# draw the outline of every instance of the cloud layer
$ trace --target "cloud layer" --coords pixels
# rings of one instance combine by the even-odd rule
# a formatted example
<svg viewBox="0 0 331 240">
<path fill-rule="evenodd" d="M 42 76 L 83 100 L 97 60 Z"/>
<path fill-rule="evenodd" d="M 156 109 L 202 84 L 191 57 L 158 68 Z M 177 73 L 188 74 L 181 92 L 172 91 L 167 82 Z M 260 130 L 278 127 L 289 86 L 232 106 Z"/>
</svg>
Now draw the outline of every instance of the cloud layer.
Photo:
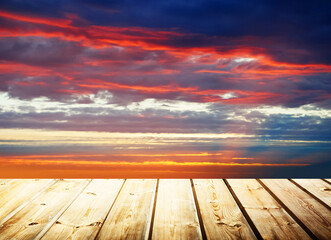
<svg viewBox="0 0 331 240">
<path fill-rule="evenodd" d="M 234 142 L 242 143 L 241 135 L 250 136 L 255 145 L 249 147 L 245 145 L 235 150 L 246 153 L 233 160 L 238 163 L 239 158 L 255 157 L 258 148 L 265 153 L 257 159 L 262 163 L 270 152 L 267 142 L 282 149 L 286 154 L 276 154 L 269 164 L 288 159 L 302 159 L 298 163 L 306 164 L 299 151 L 306 152 L 291 145 L 284 147 L 285 141 L 310 146 L 310 163 L 330 161 L 330 150 L 326 150 L 330 140 L 331 130 L 330 90 L 331 54 L 328 46 L 331 33 L 329 11 L 330 3 L 326 1 L 300 1 L 270 1 L 266 3 L 241 1 L 160 1 L 147 3 L 143 1 L 86 1 L 39 1 L 35 2 L 1 1 L 0 15 L 0 128 L 5 129 L 43 129 L 49 131 L 61 131 L 141 133 L 204 134 L 230 134 Z M 3 136 L 3 152 L 19 151 L 20 144 L 10 145 Z M 214 140 L 209 151 L 225 149 L 225 143 Z M 194 152 L 205 152 L 203 140 L 194 144 Z M 159 154 L 169 154 L 177 149 L 172 146 L 168 150 L 158 148 Z M 192 152 L 185 141 L 184 152 Z M 21 151 L 30 149 L 21 142 Z M 218 158 L 220 163 L 224 163 L 224 159 Z"/>
</svg>

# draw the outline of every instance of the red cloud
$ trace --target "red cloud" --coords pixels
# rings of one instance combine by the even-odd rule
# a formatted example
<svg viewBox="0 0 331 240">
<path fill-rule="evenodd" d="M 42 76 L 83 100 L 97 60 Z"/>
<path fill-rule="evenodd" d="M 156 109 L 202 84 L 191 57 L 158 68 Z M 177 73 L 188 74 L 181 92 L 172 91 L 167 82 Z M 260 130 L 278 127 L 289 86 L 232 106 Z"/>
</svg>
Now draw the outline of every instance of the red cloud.
<svg viewBox="0 0 331 240">
<path fill-rule="evenodd" d="M 191 34 L 185 34 L 172 31 L 158 31 L 150 29 L 134 27 L 90 26 L 74 26 L 72 19 L 57 19 L 23 15 L 0 11 L 0 17 L 22 23 L 13 28 L 0 26 L 0 37 L 18 37 L 37 36 L 45 38 L 59 38 L 63 40 L 76 42 L 86 47 L 102 52 L 105 47 L 118 46 L 130 49 L 131 55 L 121 59 L 117 60 L 87 57 L 83 58 L 76 57 L 81 61 L 73 63 L 67 63 L 62 67 L 36 66 L 15 62 L 15 60 L 0 62 L 0 69 L 1 73 L 18 73 L 25 76 L 58 76 L 66 80 L 59 82 L 60 86 L 58 92 L 69 94 L 86 94 L 96 92 L 101 89 L 117 90 L 145 94 L 146 98 L 150 94 L 175 94 L 186 100 L 202 102 L 220 102 L 230 104 L 242 104 L 273 103 L 285 99 L 290 99 L 287 93 L 280 93 L 276 91 L 267 89 L 266 81 L 290 76 L 297 77 L 331 72 L 331 66 L 323 64 L 295 64 L 275 61 L 263 47 L 249 46 L 242 44 L 246 41 L 253 42 L 251 38 L 243 38 L 242 41 L 220 38 L 220 42 L 228 41 L 226 46 L 220 46 L 216 44 L 215 38 L 210 38 L 211 46 L 180 46 L 172 43 L 180 39 L 195 36 Z M 252 85 L 265 86 L 256 90 L 249 90 L 241 89 L 240 85 L 236 87 L 228 87 L 224 89 L 205 89 L 198 85 L 204 84 L 202 80 L 197 84 L 193 82 L 189 85 L 182 86 L 173 75 L 185 73 L 200 75 L 201 79 L 207 74 L 219 75 L 226 81 L 250 81 Z M 111 78 L 118 76 L 135 77 L 139 76 L 145 78 L 150 75 L 155 77 L 155 83 L 147 85 L 142 82 L 132 84 L 116 81 Z M 152 61 L 155 66 L 151 65 L 149 69 L 145 67 L 147 60 L 143 57 L 139 60 L 134 60 L 134 54 L 139 51 L 153 54 L 161 52 L 165 53 Z M 22 86 L 42 85 L 49 84 L 38 81 L 29 82 L 23 80 L 10 83 Z M 236 96 L 231 98 L 223 98 L 218 94 L 225 94 L 232 91 Z M 166 83 L 160 84 L 158 77 L 169 75 Z M 95 77 L 85 76 L 84 71 L 86 71 Z M 252 61 L 239 61 L 235 59 L 252 59 Z M 205 40 L 209 38 L 204 36 Z"/>
<path fill-rule="evenodd" d="M 27 22 L 39 24 L 43 24 L 53 26 L 61 27 L 65 28 L 72 27 L 69 25 L 73 22 L 71 20 L 65 19 L 44 18 L 40 17 L 33 16 L 19 15 L 21 14 L 12 13 L 0 10 L 0 17 L 8 18 L 13 20 Z"/>
</svg>

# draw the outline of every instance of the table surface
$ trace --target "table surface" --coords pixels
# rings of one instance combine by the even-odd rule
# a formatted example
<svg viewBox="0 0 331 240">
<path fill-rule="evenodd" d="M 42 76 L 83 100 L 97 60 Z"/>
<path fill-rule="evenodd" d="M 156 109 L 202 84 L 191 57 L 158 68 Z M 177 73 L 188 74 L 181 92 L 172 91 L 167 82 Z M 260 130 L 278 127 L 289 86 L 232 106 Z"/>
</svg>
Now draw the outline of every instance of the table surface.
<svg viewBox="0 0 331 240">
<path fill-rule="evenodd" d="M 60 239 L 194 239 L 331 239 L 331 179 L 0 179 L 0 239 Z"/>
</svg>

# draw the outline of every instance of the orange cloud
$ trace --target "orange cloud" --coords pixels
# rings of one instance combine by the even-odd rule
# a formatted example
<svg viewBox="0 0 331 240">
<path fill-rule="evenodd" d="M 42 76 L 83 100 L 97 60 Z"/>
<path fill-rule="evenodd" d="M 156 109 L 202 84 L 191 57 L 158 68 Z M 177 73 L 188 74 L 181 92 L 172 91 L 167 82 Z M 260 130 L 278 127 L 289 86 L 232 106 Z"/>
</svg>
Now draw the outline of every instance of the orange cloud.
<svg viewBox="0 0 331 240">
<path fill-rule="evenodd" d="M 84 81 L 84 83 L 78 83 L 77 85 L 81 87 L 92 88 L 113 89 L 119 89 L 134 90 L 144 92 L 155 92 L 162 93 L 175 92 L 179 91 L 184 92 L 190 91 L 197 90 L 197 87 L 189 87 L 183 88 L 185 87 L 180 87 L 176 85 L 152 86 L 130 85 L 121 84 L 117 83 L 103 81 L 98 79 L 91 79 Z"/>
<path fill-rule="evenodd" d="M 308 166 L 312 164 L 306 163 L 261 163 L 257 162 L 249 163 L 224 162 L 187 162 L 165 161 L 149 161 L 139 162 L 117 161 L 97 161 L 75 160 L 54 160 L 36 159 L 30 160 L 17 158 L 8 161 L 5 163 L 12 165 L 50 165 L 48 166 L 55 165 L 62 165 L 64 166 L 69 165 L 78 167 L 79 166 L 105 166 L 103 167 L 110 166 L 156 166 L 154 165 L 161 166 L 241 166 L 246 167 L 255 166 L 274 166 L 278 167 L 283 166 Z"/>
<path fill-rule="evenodd" d="M 144 157 L 177 157 L 175 156 L 184 157 L 195 157 L 200 156 L 198 157 L 211 156 L 220 156 L 224 154 L 222 153 L 213 153 L 203 152 L 201 153 L 188 153 L 182 154 L 184 153 L 166 154 L 123 154 L 113 155 L 116 156 L 127 156 Z"/>
</svg>

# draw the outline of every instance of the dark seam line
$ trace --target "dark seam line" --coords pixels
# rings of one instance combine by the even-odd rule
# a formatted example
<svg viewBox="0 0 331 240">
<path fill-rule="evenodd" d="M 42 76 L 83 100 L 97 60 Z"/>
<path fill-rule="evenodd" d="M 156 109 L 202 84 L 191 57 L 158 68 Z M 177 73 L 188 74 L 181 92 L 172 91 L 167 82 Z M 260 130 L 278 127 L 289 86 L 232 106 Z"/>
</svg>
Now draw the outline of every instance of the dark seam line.
<svg viewBox="0 0 331 240">
<path fill-rule="evenodd" d="M 51 182 L 47 184 L 44 185 L 42 189 L 33 195 L 29 200 L 25 201 L 12 211 L 6 215 L 6 216 L 1 219 L 0 220 L 0 224 L 3 224 L 11 218 L 20 211 L 24 209 L 26 207 L 38 197 L 45 193 L 48 189 L 50 189 L 53 185 L 59 181 L 57 178 L 54 182 Z"/>
<path fill-rule="evenodd" d="M 322 180 L 329 184 L 331 184 L 331 182 L 330 182 L 327 180 L 323 178 L 322 179 Z"/>
<path fill-rule="evenodd" d="M 317 240 L 319 239 L 309 230 L 309 229 L 292 211 L 271 191 L 260 179 L 259 179 L 256 180 L 262 185 L 262 186 L 281 206 L 297 223 L 312 239 Z"/>
<path fill-rule="evenodd" d="M 53 219 L 48 223 L 51 223 L 53 221 L 52 225 L 48 226 L 47 226 L 48 224 L 42 229 L 34 239 L 40 239 L 45 236 L 46 233 L 53 227 L 56 222 L 65 212 L 73 203 L 82 193 L 87 187 L 90 184 L 92 180 L 93 179 L 89 180 L 87 184 L 79 191 L 77 193 L 62 209 L 60 209 L 59 213 L 61 213 L 59 216 L 57 216 L 55 215 Z M 61 211 L 62 211 L 63 211 L 62 214 Z M 57 217 L 56 219 L 54 218 Z"/>
<path fill-rule="evenodd" d="M 158 193 L 159 183 L 159 179 L 157 179 L 157 181 L 155 193 L 153 207 L 151 219 L 151 222 L 149 231 L 148 240 L 151 240 L 152 238 L 154 223 L 154 222 L 156 207 Z"/>
<path fill-rule="evenodd" d="M 331 211 L 331 207 L 330 207 L 324 202 L 312 193 L 310 192 L 302 186 L 293 180 L 291 179 L 288 180 L 291 182 L 303 191 L 312 197 L 316 200 L 321 204 L 326 207 L 329 211 Z"/>
<path fill-rule="evenodd" d="M 106 221 L 112 209 L 118 198 L 118 197 L 120 194 L 123 188 L 124 184 L 125 184 L 127 179 L 124 179 L 124 180 L 120 189 L 117 194 L 117 195 L 109 209 L 105 217 L 102 222 L 100 227 L 94 239 L 97 239 L 98 235 L 100 234 L 101 230 L 104 225 L 104 224 Z"/>
<path fill-rule="evenodd" d="M 256 227 L 252 220 L 249 216 L 245 209 L 241 203 L 239 199 L 235 193 L 231 186 L 226 179 L 223 179 L 223 180 L 228 188 L 233 197 L 235 201 L 239 207 L 245 218 L 258 240 L 263 240 L 263 238 L 262 236 Z"/>
<path fill-rule="evenodd" d="M 204 224 L 203 222 L 201 213 L 198 201 L 194 185 L 192 178 L 191 180 L 190 178 L 192 190 L 195 204 L 197 212 L 198 218 L 199 223 L 202 236 L 202 239 L 205 240 L 207 239 L 206 233 L 205 231 Z"/>
</svg>

